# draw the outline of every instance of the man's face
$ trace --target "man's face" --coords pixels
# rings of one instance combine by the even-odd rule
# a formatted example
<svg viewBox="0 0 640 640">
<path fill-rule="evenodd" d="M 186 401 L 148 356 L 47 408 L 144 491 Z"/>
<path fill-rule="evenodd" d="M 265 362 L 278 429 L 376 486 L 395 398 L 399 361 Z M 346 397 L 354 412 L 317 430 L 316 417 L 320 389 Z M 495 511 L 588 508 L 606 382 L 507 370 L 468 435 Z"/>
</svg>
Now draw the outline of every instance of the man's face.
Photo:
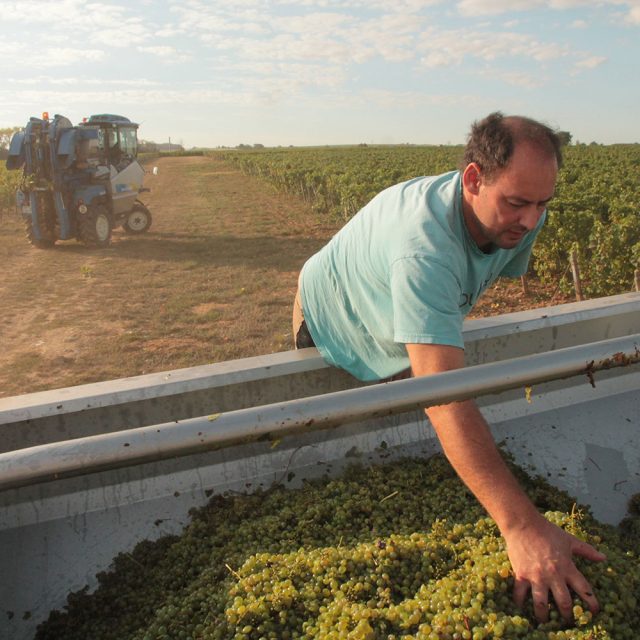
<svg viewBox="0 0 640 640">
<path fill-rule="evenodd" d="M 476 165 L 469 165 L 465 170 L 463 181 L 466 190 L 463 206 L 465 221 L 471 235 L 480 248 L 484 249 L 494 245 L 501 248 L 508 249 L 517 246 L 528 232 L 535 228 L 554 193 L 558 169 L 555 157 L 545 153 L 528 143 L 520 143 L 516 148 L 509 163 L 505 169 L 488 182 Z"/>
</svg>

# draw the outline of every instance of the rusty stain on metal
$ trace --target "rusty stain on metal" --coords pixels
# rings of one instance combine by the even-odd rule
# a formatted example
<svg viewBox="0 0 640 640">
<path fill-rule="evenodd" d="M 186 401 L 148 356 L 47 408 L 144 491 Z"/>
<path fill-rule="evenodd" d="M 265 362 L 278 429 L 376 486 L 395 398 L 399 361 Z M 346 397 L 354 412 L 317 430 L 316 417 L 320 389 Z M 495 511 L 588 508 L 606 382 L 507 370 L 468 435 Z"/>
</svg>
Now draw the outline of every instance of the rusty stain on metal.
<svg viewBox="0 0 640 640">
<path fill-rule="evenodd" d="M 595 388 L 595 382 L 594 373 L 595 369 L 594 366 L 594 362 L 593 360 L 587 364 L 586 370 L 586 374 L 589 381 L 592 387 Z"/>
<path fill-rule="evenodd" d="M 623 352 L 618 352 L 614 354 L 609 358 L 605 358 L 597 363 L 593 360 L 586 365 L 585 372 L 589 381 L 591 386 L 595 388 L 595 378 L 594 374 L 596 371 L 609 369 L 622 366 L 626 366 L 640 362 L 640 349 L 636 344 L 634 353 L 630 355 Z"/>
</svg>

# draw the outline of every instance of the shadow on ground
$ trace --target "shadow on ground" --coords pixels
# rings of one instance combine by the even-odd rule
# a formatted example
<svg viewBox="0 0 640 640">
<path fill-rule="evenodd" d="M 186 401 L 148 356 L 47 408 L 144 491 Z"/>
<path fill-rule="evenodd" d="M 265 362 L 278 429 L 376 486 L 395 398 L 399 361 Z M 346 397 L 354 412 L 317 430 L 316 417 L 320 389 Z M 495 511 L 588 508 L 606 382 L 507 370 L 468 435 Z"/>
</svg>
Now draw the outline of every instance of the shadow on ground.
<svg viewBox="0 0 640 640">
<path fill-rule="evenodd" d="M 118 257 L 135 260 L 177 262 L 186 262 L 200 266 L 217 266 L 224 267 L 244 265 L 273 268 L 283 271 L 288 271 L 299 268 L 303 262 L 324 244 L 325 240 L 293 237 L 246 236 L 242 237 L 225 235 L 219 236 L 148 233 L 143 236 L 117 238 L 109 248 L 89 248 L 77 243 L 56 245 L 53 251 L 101 257 Z"/>
</svg>

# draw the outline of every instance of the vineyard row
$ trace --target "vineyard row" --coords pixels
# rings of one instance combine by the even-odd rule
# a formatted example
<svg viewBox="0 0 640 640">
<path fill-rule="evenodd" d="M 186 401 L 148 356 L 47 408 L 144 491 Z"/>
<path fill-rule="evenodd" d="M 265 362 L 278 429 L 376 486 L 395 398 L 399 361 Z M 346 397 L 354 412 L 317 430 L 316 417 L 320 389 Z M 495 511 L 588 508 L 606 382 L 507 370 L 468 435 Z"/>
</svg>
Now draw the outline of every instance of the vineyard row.
<svg viewBox="0 0 640 640">
<path fill-rule="evenodd" d="M 548 220 L 535 247 L 531 269 L 545 282 L 554 282 L 566 294 L 574 287 L 569 265 L 572 254 L 579 265 L 583 292 L 587 297 L 607 296 L 631 290 L 634 285 L 634 274 L 640 265 L 640 144 L 627 145 L 578 145 L 565 148 L 563 166 L 560 172 L 555 196 L 549 205 Z M 220 151 L 214 154 L 232 163 L 247 173 L 268 180 L 279 189 L 303 198 L 320 214 L 346 221 L 377 193 L 390 185 L 421 175 L 432 175 L 458 168 L 462 153 L 461 146 L 360 146 L 354 147 L 298 148 Z"/>
<path fill-rule="evenodd" d="M 589 297 L 612 295 L 633 289 L 635 271 L 640 267 L 640 145 L 582 145 L 566 147 L 564 165 L 560 172 L 555 196 L 549 205 L 548 220 L 534 249 L 532 269 L 544 282 L 554 282 L 564 292 L 570 292 L 574 286 L 569 266 L 572 255 L 580 269 L 583 293 Z M 345 222 L 377 193 L 390 185 L 421 175 L 435 175 L 458 167 L 463 147 L 455 146 L 413 146 L 381 147 L 361 146 L 356 147 L 294 148 L 208 152 L 232 163 L 248 174 L 267 180 L 281 190 L 302 197 L 321 215 Z M 20 172 L 10 172 L 0 165 L 0 212 L 14 208 L 16 189 L 20 181 Z"/>
</svg>

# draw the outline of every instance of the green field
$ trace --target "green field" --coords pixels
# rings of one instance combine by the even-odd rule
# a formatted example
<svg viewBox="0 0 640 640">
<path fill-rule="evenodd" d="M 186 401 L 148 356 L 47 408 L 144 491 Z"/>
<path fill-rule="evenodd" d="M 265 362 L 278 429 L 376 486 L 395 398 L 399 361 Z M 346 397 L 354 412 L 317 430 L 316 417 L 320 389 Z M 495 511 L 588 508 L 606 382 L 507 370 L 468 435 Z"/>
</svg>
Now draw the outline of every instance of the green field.
<svg viewBox="0 0 640 640">
<path fill-rule="evenodd" d="M 5 163 L 1 161 L 0 166 L 0 220 L 6 214 L 14 209 L 15 205 L 15 192 L 20 182 L 21 176 L 21 172 L 17 171 L 8 171 L 5 167 Z"/>
<path fill-rule="evenodd" d="M 559 281 L 560 288 L 567 293 L 573 288 L 568 257 L 575 251 L 581 273 L 583 293 L 590 297 L 611 295 L 633 289 L 634 272 L 640 264 L 640 217 L 637 212 L 640 199 L 640 144 L 628 145 L 580 145 L 567 147 L 564 151 L 565 163 L 560 172 L 556 195 L 549 206 L 549 218 L 534 251 L 534 270 L 546 282 Z M 357 147 L 340 147 L 227 151 L 215 153 L 248 173 L 268 180 L 278 188 L 301 197 L 310 202 L 316 211 L 333 219 L 346 220 L 377 193 L 392 184 L 420 175 L 430 175 L 458 168 L 463 150 L 461 146 L 412 146 L 378 147 L 361 146 Z"/>
<path fill-rule="evenodd" d="M 603 146 L 594 144 L 565 147 L 565 163 L 560 173 L 556 195 L 549 208 L 549 219 L 535 248 L 533 267 L 543 282 L 558 282 L 561 291 L 570 292 L 573 286 L 568 259 L 572 253 L 576 254 L 581 275 L 583 293 L 589 297 L 610 295 L 633 289 L 635 271 L 640 264 L 640 217 L 637 211 L 640 200 L 640 144 Z M 347 220 L 379 191 L 395 183 L 420 175 L 430 175 L 457 168 L 463 152 L 462 146 L 356 146 L 350 147 L 290 148 L 212 151 L 208 153 L 231 163 L 246 173 L 269 181 L 279 190 L 301 197 L 318 213 L 328 216 L 332 223 Z M 18 172 L 7 172 L 3 166 L 0 170 L 0 210 L 9 211 L 13 206 L 14 192 L 19 180 Z"/>
</svg>

